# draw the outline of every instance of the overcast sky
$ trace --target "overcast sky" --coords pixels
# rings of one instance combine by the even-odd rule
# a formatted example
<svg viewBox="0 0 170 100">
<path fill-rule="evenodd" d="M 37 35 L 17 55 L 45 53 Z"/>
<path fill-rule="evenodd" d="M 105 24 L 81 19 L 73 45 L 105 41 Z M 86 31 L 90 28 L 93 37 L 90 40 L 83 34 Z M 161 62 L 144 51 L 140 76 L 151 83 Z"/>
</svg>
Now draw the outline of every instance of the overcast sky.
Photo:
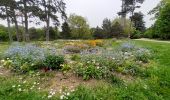
<svg viewBox="0 0 170 100">
<path fill-rule="evenodd" d="M 103 19 L 107 17 L 108 18 L 113 19 L 117 17 L 118 17 L 117 12 L 119 12 L 121 9 L 121 0 L 66 0 L 67 6 L 67 12 L 68 14 L 73 13 L 77 13 L 75 14 L 81 15 L 87 18 L 90 24 L 90 26 L 97 26 L 97 25 L 101 26 L 102 22 Z M 154 21 L 150 21 L 151 16 L 147 15 L 148 12 L 158 4 L 160 0 L 145 0 L 145 2 L 143 3 L 141 8 L 135 11 L 140 11 L 145 14 L 144 18 L 147 27 L 154 23 L 152 22 Z"/>
<path fill-rule="evenodd" d="M 118 17 L 117 12 L 119 12 L 121 8 L 121 0 L 65 0 L 67 8 L 66 11 L 69 16 L 72 13 L 74 13 L 82 16 L 86 18 L 88 21 L 91 27 L 101 26 L 102 22 L 104 18 L 114 19 L 114 18 Z M 141 8 L 135 11 L 140 11 L 145 15 L 144 18 L 147 27 L 151 26 L 153 23 L 154 22 L 150 20 L 151 16 L 146 14 L 158 4 L 160 0 L 145 0 L 145 2 L 143 3 Z M 2 21 L 1 19 L 0 24 L 6 24 L 6 21 Z M 34 27 L 37 25 L 30 24 L 29 27 Z M 36 27 L 40 27 L 44 26 L 43 24 L 39 26 Z"/>
</svg>

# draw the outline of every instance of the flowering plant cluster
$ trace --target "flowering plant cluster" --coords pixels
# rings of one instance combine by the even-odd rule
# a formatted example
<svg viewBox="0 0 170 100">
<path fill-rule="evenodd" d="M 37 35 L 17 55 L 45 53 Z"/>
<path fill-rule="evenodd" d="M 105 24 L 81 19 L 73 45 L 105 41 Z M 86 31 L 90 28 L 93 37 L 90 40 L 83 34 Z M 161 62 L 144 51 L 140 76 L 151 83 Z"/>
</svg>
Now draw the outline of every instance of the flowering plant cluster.
<svg viewBox="0 0 170 100">
<path fill-rule="evenodd" d="M 52 67 L 47 64 L 51 62 L 47 62 L 47 60 L 49 56 L 49 55 L 53 55 L 53 57 L 58 58 L 62 58 L 58 56 L 57 57 L 55 50 L 53 49 L 47 49 L 41 48 L 31 44 L 22 45 L 20 44 L 15 45 L 17 44 L 10 46 L 9 49 L 5 52 L 4 56 L 4 60 L 5 60 L 3 64 L 4 67 L 10 68 L 15 71 L 28 72 L 26 71 L 35 70 L 41 68 L 44 66 L 45 67 Z M 55 63 L 60 64 L 58 60 L 62 60 L 60 59 L 54 59 L 56 60 L 52 62 Z M 60 65 L 55 65 L 58 66 Z M 54 67 L 56 66 L 51 66 Z"/>
<path fill-rule="evenodd" d="M 116 49 L 112 51 L 106 50 L 98 50 L 102 52 L 100 53 L 93 54 L 83 53 L 81 55 L 81 62 L 74 70 L 77 75 L 82 76 L 85 78 L 83 79 L 96 78 L 105 78 L 102 76 L 109 75 L 114 71 L 122 73 L 134 75 L 142 73 L 143 70 L 142 65 L 149 62 L 150 57 L 151 59 L 151 54 L 149 50 L 144 48 L 138 47 L 133 44 L 129 43 L 123 43 Z"/>
</svg>

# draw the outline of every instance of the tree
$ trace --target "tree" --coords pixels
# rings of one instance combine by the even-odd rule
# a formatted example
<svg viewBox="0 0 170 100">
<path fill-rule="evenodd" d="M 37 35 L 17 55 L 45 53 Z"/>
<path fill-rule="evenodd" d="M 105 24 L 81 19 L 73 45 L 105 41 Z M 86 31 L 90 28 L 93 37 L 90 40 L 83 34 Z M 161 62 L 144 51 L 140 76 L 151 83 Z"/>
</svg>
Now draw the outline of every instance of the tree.
<svg viewBox="0 0 170 100">
<path fill-rule="evenodd" d="M 41 12 L 37 14 L 39 16 L 40 20 L 45 21 L 46 25 L 46 41 L 49 41 L 50 37 L 49 30 L 50 32 L 50 19 L 53 20 L 53 24 L 55 25 L 59 25 L 58 15 L 57 17 L 56 13 L 60 13 L 63 19 L 65 20 L 67 18 L 65 12 L 65 7 L 66 9 L 65 5 L 67 5 L 62 1 L 64 0 L 41 0 L 40 3 L 42 7 Z"/>
<path fill-rule="evenodd" d="M 97 26 L 96 28 L 92 29 L 94 31 L 92 33 L 94 38 L 97 39 L 103 39 L 105 36 L 103 29 Z"/>
<path fill-rule="evenodd" d="M 8 32 L 6 28 L 7 27 L 5 27 L 2 25 L 0 25 L 0 41 L 3 41 L 8 39 L 8 33 L 7 35 Z"/>
<path fill-rule="evenodd" d="M 144 15 L 140 12 L 136 13 L 135 12 L 133 16 L 131 16 L 132 23 L 133 21 L 134 28 L 139 31 L 144 32 L 145 30 L 145 23 L 143 19 L 143 17 Z"/>
<path fill-rule="evenodd" d="M 0 18 L 5 19 L 7 19 L 8 31 L 9 39 L 11 43 L 13 41 L 11 31 L 10 27 L 11 28 L 10 12 L 10 6 L 11 0 L 1 0 L 0 3 L 0 11 L 1 9 L 0 14 Z"/>
<path fill-rule="evenodd" d="M 71 31 L 69 26 L 67 22 L 65 21 L 62 25 L 62 27 L 61 25 L 62 30 L 61 34 L 62 38 L 68 39 L 71 38 Z"/>
<path fill-rule="evenodd" d="M 105 38 L 110 38 L 111 36 L 112 28 L 112 24 L 110 20 L 106 18 L 103 20 L 102 28 L 106 35 L 105 34 Z"/>
<path fill-rule="evenodd" d="M 89 38 L 91 35 L 90 31 L 89 26 L 85 18 L 81 16 L 73 14 L 72 13 L 68 19 L 68 21 L 71 31 L 72 38 L 78 39 L 79 38 L 84 38 L 82 39 Z"/>
<path fill-rule="evenodd" d="M 143 0 L 122 0 L 122 8 L 120 12 L 118 12 L 118 16 L 119 14 L 122 18 L 122 23 L 121 23 L 124 28 L 126 23 L 126 22 L 125 18 L 126 20 L 126 16 L 129 12 L 130 13 L 132 17 L 136 8 L 140 8 L 141 7 L 137 5 L 140 4 L 141 4 L 145 1 Z M 130 25 L 130 28 L 132 28 L 132 22 Z M 129 33 L 128 36 L 130 39 L 130 34 L 132 33 Z"/>
<path fill-rule="evenodd" d="M 114 37 L 121 37 L 119 36 L 123 35 L 123 28 L 119 22 L 115 22 L 112 27 L 112 32 L 111 36 Z"/>
<path fill-rule="evenodd" d="M 169 2 L 167 3 L 166 4 L 162 9 L 161 7 L 159 14 L 160 12 L 160 14 L 155 24 L 156 26 L 156 32 L 160 34 L 158 35 L 163 39 L 170 39 L 170 27 L 169 29 L 170 25 L 170 13 L 169 15 L 170 9 L 170 3 Z"/>
<path fill-rule="evenodd" d="M 30 40 L 29 35 L 28 25 L 28 21 L 29 15 L 28 15 L 31 11 L 32 13 L 32 8 L 34 4 L 34 1 L 36 0 L 22 0 L 18 1 L 20 13 L 21 11 L 24 16 L 24 25 L 25 25 L 24 29 L 23 40 L 25 41 L 29 41 Z"/>
<path fill-rule="evenodd" d="M 130 33 L 133 33 L 134 29 L 134 27 L 130 28 L 131 26 L 131 21 L 129 19 L 125 19 L 126 21 L 124 28 L 121 23 L 122 23 L 122 19 L 120 18 L 115 18 L 112 22 L 112 26 L 114 26 L 118 21 L 119 25 L 121 25 L 123 29 L 123 33 L 121 33 L 125 36 L 126 36 Z"/>
<path fill-rule="evenodd" d="M 150 11 L 149 12 L 148 14 L 150 15 L 154 15 L 155 16 L 151 19 L 157 19 L 159 17 L 160 13 L 160 9 L 164 7 L 166 4 L 166 3 L 170 3 L 170 1 L 168 0 L 161 0 L 159 4 Z"/>
<path fill-rule="evenodd" d="M 16 34 L 17 40 L 17 41 L 21 41 L 19 33 L 19 28 L 18 24 L 16 10 L 17 12 L 19 5 L 18 7 L 18 2 L 17 2 L 14 0 L 10 0 L 9 7 L 10 5 L 10 15 L 12 23 L 16 24 L 15 25 Z"/>
</svg>

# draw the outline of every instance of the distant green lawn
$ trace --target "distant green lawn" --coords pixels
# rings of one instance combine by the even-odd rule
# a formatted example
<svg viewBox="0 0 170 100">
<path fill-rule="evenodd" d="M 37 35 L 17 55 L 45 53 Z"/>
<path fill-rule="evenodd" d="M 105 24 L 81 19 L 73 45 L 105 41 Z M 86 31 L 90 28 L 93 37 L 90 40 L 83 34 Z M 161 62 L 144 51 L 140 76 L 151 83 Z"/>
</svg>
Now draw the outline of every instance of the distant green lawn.
<svg viewBox="0 0 170 100">
<path fill-rule="evenodd" d="M 134 43 L 147 48 L 151 49 L 154 55 L 153 58 L 153 64 L 148 66 L 154 66 L 154 68 L 148 68 L 149 77 L 137 77 L 135 81 L 135 82 L 124 85 L 118 84 L 105 83 L 105 82 L 99 84 L 95 87 L 89 87 L 81 86 L 70 96 L 69 100 L 170 100 L 170 43 L 161 43 L 148 41 L 134 40 L 130 40 Z M 12 90 L 11 86 L 18 81 L 12 78 L 6 79 L 5 78 L 0 76 L 0 82 L 1 80 L 0 87 L 0 100 L 46 100 L 41 97 L 45 94 L 34 91 L 33 91 L 21 93 L 16 92 L 16 90 Z M 8 46 L 8 43 L 0 43 L 0 53 L 1 55 Z M 112 44 L 114 45 L 112 46 L 116 45 L 118 44 Z"/>
</svg>

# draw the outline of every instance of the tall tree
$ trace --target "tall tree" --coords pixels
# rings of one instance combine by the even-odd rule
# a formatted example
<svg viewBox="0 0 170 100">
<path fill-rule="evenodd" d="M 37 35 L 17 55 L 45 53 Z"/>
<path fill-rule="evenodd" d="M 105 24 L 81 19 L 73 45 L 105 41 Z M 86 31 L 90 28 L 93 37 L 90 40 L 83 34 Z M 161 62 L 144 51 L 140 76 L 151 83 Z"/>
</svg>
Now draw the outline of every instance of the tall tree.
<svg viewBox="0 0 170 100">
<path fill-rule="evenodd" d="M 54 25 L 59 25 L 59 23 L 58 16 L 55 14 L 60 13 L 63 19 L 66 19 L 65 8 L 66 8 L 65 5 L 66 5 L 63 0 L 41 0 L 40 3 L 42 7 L 41 11 L 38 16 L 39 16 L 40 20 L 44 21 L 46 24 L 46 41 L 49 41 L 50 39 L 49 29 L 50 27 L 50 20 L 52 20 Z"/>
<path fill-rule="evenodd" d="M 106 38 L 110 38 L 111 37 L 112 25 L 111 21 L 109 19 L 105 18 L 103 21 L 102 28 L 106 35 L 105 39 Z"/>
<path fill-rule="evenodd" d="M 13 41 L 11 31 L 10 27 L 11 29 L 11 25 L 10 12 L 10 6 L 11 0 L 1 0 L 0 3 L 0 18 L 8 20 L 7 21 L 8 29 L 8 33 L 10 42 L 12 42 Z"/>
<path fill-rule="evenodd" d="M 62 38 L 66 38 L 67 39 L 71 38 L 71 30 L 67 22 L 64 22 L 61 27 L 62 29 L 62 30 L 61 34 Z"/>
<path fill-rule="evenodd" d="M 121 26 L 125 27 L 125 26 L 126 21 L 125 23 L 126 16 L 129 12 L 130 13 L 132 17 L 136 8 L 140 8 L 141 7 L 137 5 L 140 4 L 141 4 L 145 1 L 143 0 L 122 0 L 122 9 L 119 13 L 118 11 L 118 15 L 120 15 L 121 16 L 123 21 L 123 25 Z M 129 33 L 128 36 L 130 39 L 130 34 L 132 33 Z M 131 23 L 130 28 L 132 28 L 132 24 Z"/>
<path fill-rule="evenodd" d="M 117 37 L 117 38 L 121 36 L 121 34 L 122 36 L 124 32 L 123 28 L 119 22 L 115 22 L 112 27 L 112 31 L 111 36 L 113 37 Z"/>
<path fill-rule="evenodd" d="M 159 34 L 160 38 L 165 39 L 170 39 L 170 27 L 169 29 L 170 25 L 170 2 L 167 2 L 163 8 L 161 8 L 159 12 L 160 14 L 157 20 L 156 21 L 155 26 L 156 24 L 156 32 Z"/>
<path fill-rule="evenodd" d="M 135 12 L 133 16 L 131 16 L 131 19 L 136 30 L 143 32 L 145 29 L 145 23 L 143 19 L 143 17 L 144 15 L 140 12 L 136 13 Z"/>
<path fill-rule="evenodd" d="M 23 36 L 23 40 L 25 41 L 29 41 L 30 40 L 29 35 L 28 27 L 29 21 L 29 17 L 30 17 L 35 14 L 36 11 L 38 7 L 37 4 L 38 6 L 37 2 L 39 1 L 35 0 L 21 0 L 17 3 L 19 4 L 19 9 L 22 14 L 23 14 L 24 18 L 24 24 L 25 28 L 24 31 L 25 31 Z"/>
<path fill-rule="evenodd" d="M 89 38 L 90 34 L 90 32 L 89 25 L 84 17 L 74 14 L 71 14 L 69 18 L 68 17 L 68 21 L 71 31 L 72 37 L 77 39 L 78 38 Z"/>
<path fill-rule="evenodd" d="M 20 38 L 19 32 L 19 28 L 18 24 L 16 11 L 18 10 L 18 4 L 15 0 L 11 0 L 10 7 L 10 13 L 12 21 L 15 25 L 16 33 L 17 41 L 18 41 L 22 40 Z"/>
<path fill-rule="evenodd" d="M 96 39 L 101 39 L 105 38 L 105 35 L 103 29 L 98 26 L 97 27 L 93 29 L 93 37 Z"/>
</svg>

